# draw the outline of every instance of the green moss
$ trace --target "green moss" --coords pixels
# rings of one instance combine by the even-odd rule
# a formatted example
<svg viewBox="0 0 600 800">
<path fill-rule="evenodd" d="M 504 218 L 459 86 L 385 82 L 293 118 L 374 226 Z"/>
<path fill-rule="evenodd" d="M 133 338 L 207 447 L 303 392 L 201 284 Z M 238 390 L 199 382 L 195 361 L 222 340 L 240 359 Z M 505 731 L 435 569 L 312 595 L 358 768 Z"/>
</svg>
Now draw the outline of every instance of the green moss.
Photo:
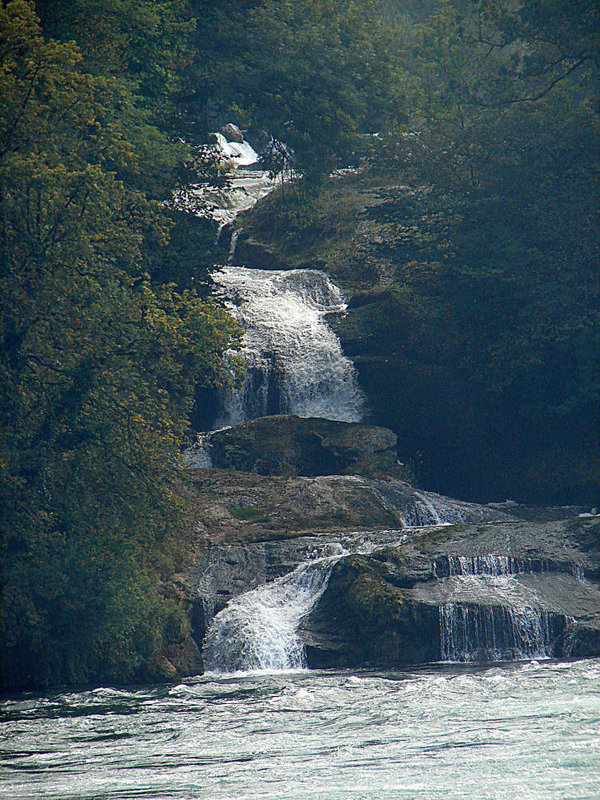
<svg viewBox="0 0 600 800">
<path fill-rule="evenodd" d="M 235 505 L 230 507 L 230 510 L 233 516 L 242 521 L 253 523 L 268 523 L 270 520 L 270 516 L 261 509 L 250 506 Z"/>
</svg>

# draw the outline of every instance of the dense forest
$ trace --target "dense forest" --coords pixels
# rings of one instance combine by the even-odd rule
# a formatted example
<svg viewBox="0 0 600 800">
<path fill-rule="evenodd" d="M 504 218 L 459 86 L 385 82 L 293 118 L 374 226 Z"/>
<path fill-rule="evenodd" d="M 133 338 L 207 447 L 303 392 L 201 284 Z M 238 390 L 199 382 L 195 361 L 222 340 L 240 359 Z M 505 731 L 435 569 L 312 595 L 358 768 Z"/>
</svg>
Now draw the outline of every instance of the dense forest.
<svg viewBox="0 0 600 800">
<path fill-rule="evenodd" d="M 178 621 L 177 603 L 162 590 L 181 554 L 187 525 L 180 450 L 207 390 L 237 379 L 226 354 L 239 349 L 242 331 L 210 295 L 209 268 L 224 258 L 215 248 L 215 224 L 206 215 L 183 212 L 172 198 L 191 184 L 228 185 L 227 168 L 209 145 L 211 132 L 230 120 L 255 134 L 266 168 L 289 178 L 248 224 L 289 263 L 326 267 L 352 296 L 345 331 L 365 389 L 382 383 L 373 350 L 386 357 L 387 393 L 372 391 L 372 417 L 398 432 L 400 448 L 425 484 L 481 499 L 494 483 L 536 502 L 594 502 L 600 483 L 598 432 L 600 380 L 600 284 L 598 280 L 599 14 L 594 0 L 457 0 L 448 2 L 388 0 L 4 0 L 0 9 L 0 226 L 2 309 L 0 318 L 2 546 L 2 666 L 4 684 L 11 687 L 94 681 L 130 681 L 161 678 L 157 665 L 165 630 Z M 479 477 L 467 471 L 476 450 Z"/>
</svg>

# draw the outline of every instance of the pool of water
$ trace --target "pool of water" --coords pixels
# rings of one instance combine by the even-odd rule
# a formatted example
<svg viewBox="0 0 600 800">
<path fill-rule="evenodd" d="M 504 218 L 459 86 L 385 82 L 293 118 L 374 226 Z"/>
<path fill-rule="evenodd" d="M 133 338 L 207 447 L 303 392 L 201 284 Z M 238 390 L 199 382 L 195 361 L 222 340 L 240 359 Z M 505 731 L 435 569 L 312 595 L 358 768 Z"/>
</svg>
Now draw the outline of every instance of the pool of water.
<svg viewBox="0 0 600 800">
<path fill-rule="evenodd" d="M 597 800 L 600 796 L 600 659 L 569 663 L 537 662 L 480 666 L 443 665 L 403 672 L 296 672 L 201 676 L 178 685 L 14 696 L 0 703 L 2 781 L 0 795 L 15 800 L 27 798 L 129 800 L 134 798 L 232 800 L 266 800 L 417 799 Z"/>
</svg>

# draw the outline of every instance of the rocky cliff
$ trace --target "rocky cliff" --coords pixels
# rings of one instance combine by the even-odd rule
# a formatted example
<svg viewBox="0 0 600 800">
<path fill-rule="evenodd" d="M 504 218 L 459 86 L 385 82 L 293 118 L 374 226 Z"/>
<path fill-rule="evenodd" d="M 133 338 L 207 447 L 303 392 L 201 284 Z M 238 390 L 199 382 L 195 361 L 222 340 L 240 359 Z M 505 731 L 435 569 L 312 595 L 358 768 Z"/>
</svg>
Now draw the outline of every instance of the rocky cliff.
<svg viewBox="0 0 600 800">
<path fill-rule="evenodd" d="M 429 208 L 427 190 L 411 188 L 364 172 L 335 177 L 325 182 L 317 197 L 274 194 L 243 215 L 235 262 L 253 267 L 316 268 L 326 271 L 349 298 L 347 315 L 331 322 L 348 357 L 352 358 L 375 423 L 392 429 L 398 435 L 400 452 L 425 485 L 442 493 L 476 500 L 509 498 L 536 504 L 579 502 L 597 504 L 600 484 L 600 461 L 597 436 L 598 398 L 584 366 L 584 346 L 571 342 L 579 356 L 568 357 L 565 342 L 537 341 L 542 318 L 519 297 L 523 285 L 512 286 L 493 275 L 463 272 L 435 209 Z"/>
<path fill-rule="evenodd" d="M 421 533 L 400 546 L 382 547 L 368 556 L 352 555 L 335 565 L 327 589 L 301 627 L 309 665 L 316 667 L 367 666 L 392 666 L 441 660 L 489 660 L 520 656 L 551 655 L 555 657 L 583 657 L 600 654 L 600 520 L 579 518 L 551 523 L 514 522 L 485 525 L 460 525 Z M 464 641 L 472 633 L 473 641 Z"/>
<path fill-rule="evenodd" d="M 255 459 L 249 461 L 250 472 L 219 469 L 189 469 L 186 491 L 195 529 L 189 567 L 172 582 L 184 613 L 167 643 L 165 674 L 191 674 L 202 669 L 198 652 L 212 619 L 231 599 L 293 571 L 300 564 L 328 557 L 337 559 L 324 594 L 300 626 L 309 666 L 330 667 L 414 664 L 446 658 L 484 660 L 538 653 L 511 616 L 518 607 L 531 616 L 522 624 L 541 625 L 543 653 L 562 658 L 600 654 L 600 519 L 585 515 L 560 519 L 578 509 L 534 510 L 507 504 L 499 506 L 463 503 L 419 490 L 394 476 L 257 474 Z M 296 453 L 297 436 L 314 427 L 314 421 L 273 419 L 263 428 L 261 420 L 220 435 L 220 446 L 238 446 L 250 433 L 271 439 L 273 426 L 283 424 L 288 440 L 285 446 L 274 439 L 267 470 L 289 472 L 289 455 Z M 367 426 L 335 423 L 318 429 L 356 443 L 353 452 L 379 452 L 374 443 L 390 444 L 393 440 L 377 429 L 368 447 L 363 438 Z M 472 635 L 468 625 L 480 628 L 481 649 L 470 651 L 460 639 Z M 340 469 L 348 467 L 345 457 L 338 461 Z"/>
</svg>

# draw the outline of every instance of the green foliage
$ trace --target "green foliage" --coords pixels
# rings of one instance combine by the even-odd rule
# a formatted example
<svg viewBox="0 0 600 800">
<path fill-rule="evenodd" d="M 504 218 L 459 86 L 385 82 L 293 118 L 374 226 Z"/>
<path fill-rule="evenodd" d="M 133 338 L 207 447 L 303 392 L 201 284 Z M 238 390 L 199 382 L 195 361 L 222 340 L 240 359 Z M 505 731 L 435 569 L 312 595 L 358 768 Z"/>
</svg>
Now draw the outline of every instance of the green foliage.
<svg viewBox="0 0 600 800">
<path fill-rule="evenodd" d="M 257 129 L 266 130 L 278 146 L 269 165 L 275 172 L 292 168 L 302 172 L 307 183 L 316 182 L 334 168 L 355 162 L 365 143 L 359 135 L 373 129 L 383 115 L 388 94 L 390 61 L 387 54 L 389 43 L 385 28 L 381 25 L 376 4 L 370 0 L 347 0 L 341 3 L 336 0 L 264 0 L 248 9 L 221 8 L 213 10 L 210 25 L 217 31 L 215 37 L 207 35 L 208 24 L 197 29 L 207 47 L 205 71 L 205 91 L 232 105 Z"/>
<path fill-rule="evenodd" d="M 269 515 L 259 508 L 248 506 L 232 506 L 230 510 L 234 517 L 240 520 L 251 523 L 266 523 L 270 521 Z"/>
<path fill-rule="evenodd" d="M 387 228 L 388 258 L 403 266 L 395 293 L 404 299 L 398 329 L 404 328 L 409 313 L 420 334 L 407 344 L 400 333 L 397 346 L 401 358 L 437 362 L 436 352 L 443 353 L 454 370 L 447 384 L 447 407 L 452 408 L 451 393 L 479 397 L 479 413 L 469 409 L 464 426 L 508 463 L 540 455 L 539 466 L 538 497 L 567 499 L 561 462 L 580 462 L 571 477 L 571 488 L 590 498 L 597 475 L 589 467 L 599 411 L 600 315 L 597 208 L 600 142 L 600 120 L 596 94 L 598 17 L 592 2 L 530 1 L 521 4 L 493 3 L 447 4 L 424 25 L 405 31 L 405 68 L 411 75 L 415 110 L 410 133 L 382 141 L 375 166 L 383 172 L 396 168 L 414 189 L 394 189 L 376 211 Z M 554 486 L 545 461 L 548 440 L 555 442 Z M 443 346 L 430 334 L 443 328 Z M 413 299 L 406 306 L 407 288 Z"/>
<path fill-rule="evenodd" d="M 595 501 L 599 485 L 597 421 L 600 414 L 600 308 L 598 207 L 600 163 L 600 120 L 598 102 L 598 13 L 594 3 L 528 0 L 522 3 L 454 2 L 429 4 L 423 24 L 391 12 L 412 4 L 385 3 L 389 18 L 396 20 L 393 48 L 388 49 L 388 98 L 398 99 L 386 109 L 378 137 L 372 137 L 360 173 L 325 181 L 297 226 L 293 215 L 304 210 L 291 192 L 272 196 L 244 222 L 247 230 L 292 265 L 313 263 L 328 269 L 353 295 L 348 316 L 338 323 L 348 353 L 354 357 L 376 419 L 399 433 L 401 457 L 413 460 L 424 482 L 442 491 L 477 498 L 516 496 L 536 502 Z"/>
<path fill-rule="evenodd" d="M 228 381 L 222 353 L 239 341 L 238 328 L 225 312 L 186 289 L 152 283 L 145 271 L 150 247 L 159 266 L 173 220 L 158 199 L 170 196 L 182 151 L 153 126 L 129 84 L 116 76 L 86 72 L 77 46 L 43 39 L 30 2 L 13 0 L 0 9 L 0 249 L 2 256 L 0 331 L 0 398 L 3 574 L 2 661 L 5 683 L 14 686 L 49 685 L 72 681 L 130 680 L 149 671 L 158 651 L 162 621 L 168 609 L 156 592 L 156 572 L 173 546 L 181 522 L 176 490 L 179 463 L 177 449 L 187 423 L 196 386 L 212 386 Z"/>
</svg>

